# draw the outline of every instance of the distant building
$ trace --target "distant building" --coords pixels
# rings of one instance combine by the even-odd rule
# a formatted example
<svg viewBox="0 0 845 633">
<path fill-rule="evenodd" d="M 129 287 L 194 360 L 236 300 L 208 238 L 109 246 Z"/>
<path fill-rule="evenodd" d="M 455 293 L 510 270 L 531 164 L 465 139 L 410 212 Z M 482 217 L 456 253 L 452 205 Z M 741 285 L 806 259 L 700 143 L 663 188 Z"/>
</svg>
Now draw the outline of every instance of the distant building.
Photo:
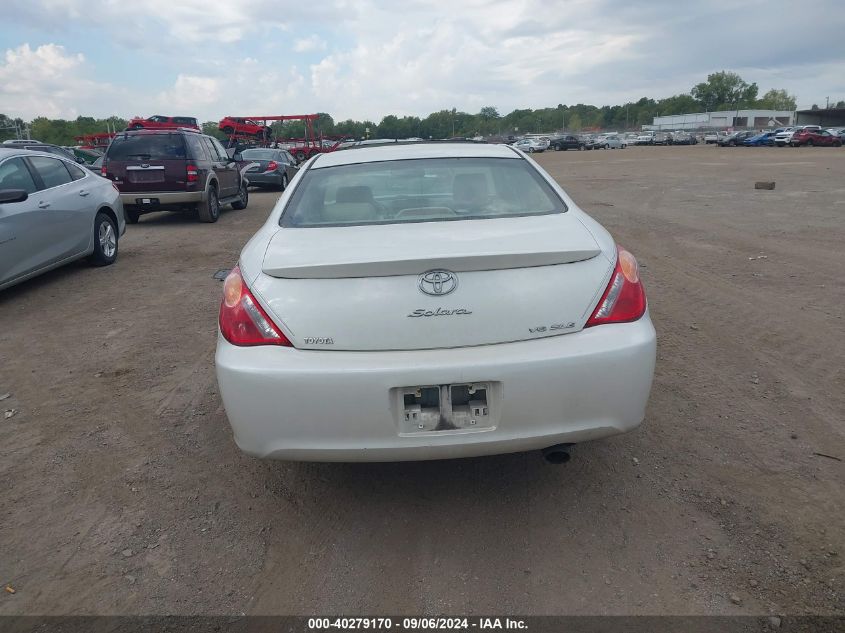
<svg viewBox="0 0 845 633">
<path fill-rule="evenodd" d="M 800 110 L 796 113 L 797 117 L 796 124 L 801 125 L 808 125 L 812 124 L 819 125 L 823 127 L 834 127 L 845 126 L 845 109 L 841 108 L 828 108 L 826 109 L 820 109 Z"/>
<path fill-rule="evenodd" d="M 644 130 L 683 130 L 740 128 L 761 129 L 795 125 L 795 112 L 791 111 L 765 110 L 733 110 L 686 114 L 657 117 L 653 118 L 653 124 L 642 126 Z"/>
</svg>

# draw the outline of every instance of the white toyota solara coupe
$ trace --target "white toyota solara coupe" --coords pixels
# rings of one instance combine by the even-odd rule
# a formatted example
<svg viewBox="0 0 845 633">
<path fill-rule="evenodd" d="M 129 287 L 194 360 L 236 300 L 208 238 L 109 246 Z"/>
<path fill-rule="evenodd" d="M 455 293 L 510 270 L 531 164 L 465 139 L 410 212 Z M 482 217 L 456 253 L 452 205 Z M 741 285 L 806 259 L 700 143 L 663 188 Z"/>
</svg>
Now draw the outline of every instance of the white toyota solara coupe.
<svg viewBox="0 0 845 633">
<path fill-rule="evenodd" d="M 570 445 L 632 430 L 642 422 L 654 372 L 656 340 L 635 258 L 580 209 L 542 168 L 512 146 L 468 143 L 418 143 L 406 145 L 372 146 L 318 155 L 300 168 L 263 226 L 246 245 L 224 285 L 216 360 L 219 388 L 238 445 L 246 453 L 260 457 L 310 461 L 390 461 L 453 458 L 543 449 L 549 461 L 566 462 Z"/>
</svg>

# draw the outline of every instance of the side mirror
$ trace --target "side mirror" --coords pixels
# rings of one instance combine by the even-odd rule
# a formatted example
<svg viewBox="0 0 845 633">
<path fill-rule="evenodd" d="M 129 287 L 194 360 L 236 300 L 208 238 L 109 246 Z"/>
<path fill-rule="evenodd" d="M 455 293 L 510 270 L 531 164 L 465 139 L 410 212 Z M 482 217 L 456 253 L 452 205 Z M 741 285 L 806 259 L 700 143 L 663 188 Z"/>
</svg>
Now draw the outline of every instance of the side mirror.
<svg viewBox="0 0 845 633">
<path fill-rule="evenodd" d="M 76 159 L 76 162 L 79 164 L 84 164 L 85 162 L 83 158 L 80 157 Z"/>
<path fill-rule="evenodd" d="M 28 194 L 26 190 L 20 189 L 4 189 L 0 191 L 0 204 L 21 202 L 27 200 Z"/>
</svg>

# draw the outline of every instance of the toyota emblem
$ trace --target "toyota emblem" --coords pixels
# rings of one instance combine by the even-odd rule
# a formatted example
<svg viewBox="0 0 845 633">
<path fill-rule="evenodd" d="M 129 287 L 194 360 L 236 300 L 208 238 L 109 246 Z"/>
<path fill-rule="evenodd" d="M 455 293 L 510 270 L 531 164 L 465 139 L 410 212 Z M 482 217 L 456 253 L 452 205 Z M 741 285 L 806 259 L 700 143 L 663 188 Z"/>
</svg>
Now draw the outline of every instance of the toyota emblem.
<svg viewBox="0 0 845 633">
<path fill-rule="evenodd" d="M 446 270 L 430 270 L 420 275 L 418 281 L 418 287 L 422 293 L 432 296 L 441 296 L 446 295 L 454 291 L 458 285 L 458 277 L 453 273 Z"/>
</svg>

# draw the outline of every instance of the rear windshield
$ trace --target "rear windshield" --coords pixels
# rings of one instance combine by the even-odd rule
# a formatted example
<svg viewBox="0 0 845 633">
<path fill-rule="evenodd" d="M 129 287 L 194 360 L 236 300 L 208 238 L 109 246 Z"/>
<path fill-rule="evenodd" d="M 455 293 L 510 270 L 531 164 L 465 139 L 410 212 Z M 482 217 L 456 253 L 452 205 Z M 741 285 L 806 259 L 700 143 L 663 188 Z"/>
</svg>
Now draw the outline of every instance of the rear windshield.
<svg viewBox="0 0 845 633">
<path fill-rule="evenodd" d="M 153 160 L 182 159 L 186 158 L 185 144 L 181 134 L 145 134 L 143 135 L 124 135 L 115 137 L 110 144 L 107 154 L 110 160 Z"/>
<path fill-rule="evenodd" d="M 259 160 L 272 160 L 279 157 L 279 153 L 275 150 L 257 149 L 249 149 L 241 152 L 241 154 L 244 159 Z"/>
<path fill-rule="evenodd" d="M 539 173 L 525 160 L 489 158 L 442 158 L 377 162 L 313 169 L 305 173 L 282 214 L 280 225 L 288 227 L 344 226 L 480 219 L 558 213 L 566 211 L 565 205 Z"/>
</svg>

